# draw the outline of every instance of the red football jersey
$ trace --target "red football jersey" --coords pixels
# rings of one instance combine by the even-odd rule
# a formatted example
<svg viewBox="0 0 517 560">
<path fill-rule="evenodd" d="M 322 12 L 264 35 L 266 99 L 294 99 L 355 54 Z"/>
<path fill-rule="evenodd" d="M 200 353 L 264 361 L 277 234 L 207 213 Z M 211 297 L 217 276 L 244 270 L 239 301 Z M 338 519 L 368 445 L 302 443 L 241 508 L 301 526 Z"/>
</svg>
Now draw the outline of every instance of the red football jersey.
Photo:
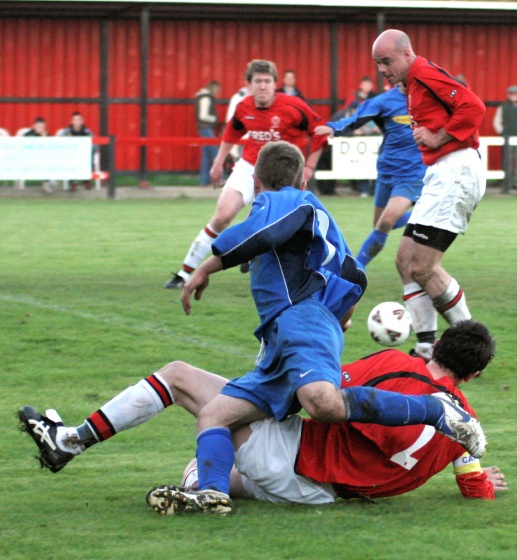
<svg viewBox="0 0 517 560">
<path fill-rule="evenodd" d="M 398 495 L 417 488 L 452 462 L 465 454 L 465 450 L 458 444 L 438 433 L 431 426 L 417 425 L 393 427 L 352 422 L 331 424 L 304 419 L 300 447 L 295 472 L 319 482 L 332 483 L 340 496 L 347 497 L 362 495 L 374 498 Z M 453 384 L 450 378 L 446 376 L 436 380 L 432 377 L 422 359 L 412 357 L 398 350 L 385 350 L 353 363 L 342 366 L 342 388 L 357 386 L 369 386 L 385 390 L 416 395 L 446 391 L 457 396 L 469 414 L 475 414 L 463 395 Z M 493 488 L 483 471 L 474 483 L 470 476 L 470 483 L 477 486 L 477 491 L 470 491 L 469 495 L 480 497 L 493 497 Z M 462 486 L 460 478 L 457 483 Z"/>
<path fill-rule="evenodd" d="M 469 87 L 463 85 L 450 76 L 446 71 L 422 57 L 418 56 L 410 69 L 407 79 L 407 87 L 408 110 L 413 128 L 418 127 L 425 127 L 435 134 L 442 128 L 453 137 L 451 141 L 435 149 L 420 145 L 424 163 L 429 166 L 446 154 L 465 148 L 472 148 L 477 149 L 479 145 L 479 135 L 478 130 L 484 117 L 486 110 L 484 103 L 475 95 Z"/>
<path fill-rule="evenodd" d="M 247 132 L 249 136 L 243 150 L 242 157 L 249 163 L 254 166 L 257 160 L 259 151 L 263 145 L 270 141 L 284 140 L 297 146 L 306 154 L 309 137 L 311 138 L 310 153 L 314 152 L 327 144 L 326 136 L 319 136 L 313 135 L 315 127 L 326 124 L 304 101 L 296 97 L 281 93 L 276 93 L 274 103 L 269 108 L 259 108 L 255 106 L 253 95 L 245 97 L 237 106 L 233 117 L 227 124 L 223 134 L 222 140 L 229 143 L 237 143 Z"/>
</svg>

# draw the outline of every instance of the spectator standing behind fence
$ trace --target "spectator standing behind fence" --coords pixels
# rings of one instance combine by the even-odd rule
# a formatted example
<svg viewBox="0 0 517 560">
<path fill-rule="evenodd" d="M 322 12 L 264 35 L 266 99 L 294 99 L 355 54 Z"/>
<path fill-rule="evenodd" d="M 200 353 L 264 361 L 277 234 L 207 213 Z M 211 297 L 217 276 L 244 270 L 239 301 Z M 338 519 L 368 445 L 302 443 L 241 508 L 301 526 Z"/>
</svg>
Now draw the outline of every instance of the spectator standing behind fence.
<svg viewBox="0 0 517 560">
<path fill-rule="evenodd" d="M 363 102 L 376 96 L 376 93 L 373 89 L 374 85 L 372 79 L 368 76 L 364 76 L 360 81 L 358 89 L 356 90 L 351 98 L 347 100 L 347 108 L 352 103 L 357 102 L 357 104 L 361 104 Z"/>
<path fill-rule="evenodd" d="M 292 70 L 286 70 L 283 77 L 283 83 L 281 87 L 276 91 L 279 92 L 298 97 L 303 100 L 305 100 L 305 98 L 296 85 L 296 73 Z"/>
<path fill-rule="evenodd" d="M 218 124 L 218 119 L 215 104 L 215 100 L 221 89 L 219 82 L 212 80 L 203 88 L 198 91 L 195 95 L 195 104 L 196 118 L 199 136 L 206 138 L 216 138 L 215 130 Z M 200 184 L 204 186 L 211 185 L 210 170 L 218 151 L 218 145 L 203 145 L 201 151 Z"/>
<path fill-rule="evenodd" d="M 72 114 L 71 118 L 70 125 L 57 131 L 55 136 L 66 137 L 86 136 L 93 137 L 93 132 L 85 126 L 83 117 L 81 113 L 76 111 Z M 88 190 L 92 188 L 91 180 L 83 181 L 84 187 Z M 77 181 L 72 181 L 69 189 L 73 191 L 77 190 Z M 91 150 L 95 150 L 94 146 Z"/>
<path fill-rule="evenodd" d="M 32 127 L 22 135 L 28 137 L 45 137 L 49 136 L 49 134 L 46 127 L 46 123 L 45 119 L 41 117 L 37 117 L 33 122 Z M 48 193 L 52 193 L 52 186 L 50 181 L 43 181 L 41 186 L 44 191 Z"/>
<path fill-rule="evenodd" d="M 504 137 L 506 141 L 503 150 L 503 168 L 505 172 L 505 185 L 508 189 L 512 187 L 517 187 L 517 146 L 510 146 L 507 139 L 512 136 L 517 136 L 517 85 L 510 85 L 507 90 L 507 101 L 498 107 L 495 114 L 493 122 L 493 126 L 496 132 Z"/>
</svg>

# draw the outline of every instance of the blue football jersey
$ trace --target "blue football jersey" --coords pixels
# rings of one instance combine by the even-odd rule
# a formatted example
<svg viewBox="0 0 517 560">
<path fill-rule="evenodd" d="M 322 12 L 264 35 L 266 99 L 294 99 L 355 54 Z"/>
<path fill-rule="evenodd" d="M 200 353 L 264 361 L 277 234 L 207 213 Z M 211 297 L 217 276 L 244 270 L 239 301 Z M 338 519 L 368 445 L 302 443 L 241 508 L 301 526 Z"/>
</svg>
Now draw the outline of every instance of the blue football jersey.
<svg viewBox="0 0 517 560">
<path fill-rule="evenodd" d="M 310 192 L 284 186 L 280 191 L 267 191 L 258 195 L 246 220 L 229 228 L 220 234 L 212 246 L 213 254 L 221 256 L 224 268 L 229 268 L 250 260 L 251 290 L 261 323 L 255 333 L 260 340 L 273 319 L 288 307 L 310 296 L 316 297 L 339 320 L 361 296 L 366 286 L 366 275 L 357 265 L 338 226 L 316 196 Z"/>
<path fill-rule="evenodd" d="M 406 95 L 401 92 L 397 86 L 390 90 L 363 102 L 357 109 L 353 115 L 334 122 L 325 123 L 335 131 L 336 136 L 345 135 L 369 122 L 374 121 L 384 134 L 377 162 L 378 175 L 385 175 L 401 177 L 407 180 L 421 180 L 425 174 L 426 168 L 422 160 L 422 155 L 413 138 L 408 112 Z"/>
</svg>

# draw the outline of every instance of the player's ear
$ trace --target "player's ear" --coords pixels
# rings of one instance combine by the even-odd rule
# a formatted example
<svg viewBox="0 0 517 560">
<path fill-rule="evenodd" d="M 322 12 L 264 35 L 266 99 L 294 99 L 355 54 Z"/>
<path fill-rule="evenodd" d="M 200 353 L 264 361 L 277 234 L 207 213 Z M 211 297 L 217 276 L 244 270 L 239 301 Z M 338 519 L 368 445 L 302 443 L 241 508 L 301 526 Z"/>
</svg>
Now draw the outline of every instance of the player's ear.
<svg viewBox="0 0 517 560">
<path fill-rule="evenodd" d="M 473 373 L 464 378 L 463 381 L 466 382 L 470 381 L 471 379 L 479 376 L 481 372 L 479 371 L 477 371 Z"/>
<path fill-rule="evenodd" d="M 256 197 L 261 191 L 261 183 L 257 176 L 254 174 L 253 173 L 253 177 L 254 193 Z"/>
<path fill-rule="evenodd" d="M 300 188 L 301 191 L 305 191 L 307 188 L 307 184 L 309 183 L 305 180 L 304 179 L 301 183 Z"/>
</svg>

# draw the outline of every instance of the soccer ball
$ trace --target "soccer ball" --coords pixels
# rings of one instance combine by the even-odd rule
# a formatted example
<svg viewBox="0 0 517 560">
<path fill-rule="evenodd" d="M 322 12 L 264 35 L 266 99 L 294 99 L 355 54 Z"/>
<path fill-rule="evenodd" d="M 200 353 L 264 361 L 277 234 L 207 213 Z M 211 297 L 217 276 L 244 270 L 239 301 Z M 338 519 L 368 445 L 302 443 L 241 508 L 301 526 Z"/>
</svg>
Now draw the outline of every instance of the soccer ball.
<svg viewBox="0 0 517 560">
<path fill-rule="evenodd" d="M 369 333 L 373 340 L 383 346 L 392 347 L 397 346 L 403 343 L 409 338 L 411 331 L 411 318 L 404 306 L 397 302 L 383 302 L 373 308 L 368 317 L 367 324 Z"/>
</svg>

